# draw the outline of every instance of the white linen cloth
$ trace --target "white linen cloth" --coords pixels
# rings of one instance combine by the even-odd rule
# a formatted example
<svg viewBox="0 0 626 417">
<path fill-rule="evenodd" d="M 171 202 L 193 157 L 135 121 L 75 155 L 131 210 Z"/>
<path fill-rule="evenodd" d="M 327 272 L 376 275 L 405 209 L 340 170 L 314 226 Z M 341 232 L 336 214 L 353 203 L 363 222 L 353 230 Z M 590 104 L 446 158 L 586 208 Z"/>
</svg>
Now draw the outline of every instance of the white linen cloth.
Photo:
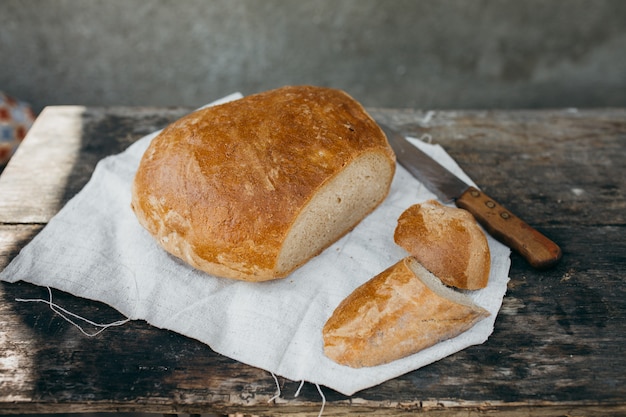
<svg viewBox="0 0 626 417">
<path fill-rule="evenodd" d="M 348 395 L 417 369 L 468 347 L 485 342 L 491 333 L 507 287 L 510 249 L 488 236 L 492 262 L 488 288 L 470 293 L 475 302 L 490 311 L 492 315 L 461 335 L 413 355 L 382 366 L 354 369 L 336 364 L 323 354 L 322 327 L 337 305 L 358 286 L 407 255 L 392 239 L 398 216 L 409 206 L 436 197 L 399 165 L 387 199 L 351 232 L 285 279 L 261 283 L 250 283 L 210 276 L 194 269 L 166 253 L 138 223 L 130 207 L 130 188 L 139 160 L 152 139 L 156 136 L 156 132 L 141 139 L 120 154 L 105 158 L 99 162 L 89 182 L 20 253 L 0 275 L 1 280 L 9 282 L 24 281 L 65 291 L 80 297 L 103 302 L 113 307 L 130 319 L 144 320 L 156 327 L 171 330 L 203 342 L 222 355 L 295 381 L 306 381 L 328 387 Z M 467 182 L 472 182 L 440 146 L 411 141 Z M 233 94 L 223 101 L 242 97 Z"/>
</svg>

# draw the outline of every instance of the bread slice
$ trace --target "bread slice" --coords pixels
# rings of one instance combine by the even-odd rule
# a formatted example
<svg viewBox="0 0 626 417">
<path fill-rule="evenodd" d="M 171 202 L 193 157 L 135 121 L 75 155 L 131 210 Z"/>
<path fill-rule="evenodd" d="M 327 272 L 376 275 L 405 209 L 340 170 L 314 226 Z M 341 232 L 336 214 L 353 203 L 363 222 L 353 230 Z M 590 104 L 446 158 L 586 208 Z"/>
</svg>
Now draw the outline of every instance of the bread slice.
<svg viewBox="0 0 626 417">
<path fill-rule="evenodd" d="M 414 257 L 407 257 L 376 276 L 358 288 L 340 303 L 323 328 L 324 352 L 330 358 L 340 364 L 356 368 L 381 365 L 416 353 L 437 343 L 454 337 L 469 329 L 476 323 L 489 315 L 488 311 L 477 305 L 467 296 L 443 285 L 440 280 L 427 270 Z"/>
<path fill-rule="evenodd" d="M 485 234 L 471 214 L 463 209 L 445 206 L 434 200 L 430 200 L 423 203 L 411 206 L 400 215 L 394 235 L 395 242 L 420 261 L 426 268 L 437 276 L 446 284 L 460 289 L 475 290 L 487 287 L 490 271 L 490 251 Z"/>
<path fill-rule="evenodd" d="M 359 103 L 341 90 L 308 86 L 282 88 L 248 96 L 236 101 L 197 111 L 171 124 L 154 139 L 142 157 L 132 188 L 132 207 L 139 221 L 157 240 L 164 249 L 195 267 L 213 275 L 250 281 L 261 281 L 284 277 L 316 255 L 354 227 L 386 198 L 395 170 L 395 156 L 382 131 Z"/>
</svg>

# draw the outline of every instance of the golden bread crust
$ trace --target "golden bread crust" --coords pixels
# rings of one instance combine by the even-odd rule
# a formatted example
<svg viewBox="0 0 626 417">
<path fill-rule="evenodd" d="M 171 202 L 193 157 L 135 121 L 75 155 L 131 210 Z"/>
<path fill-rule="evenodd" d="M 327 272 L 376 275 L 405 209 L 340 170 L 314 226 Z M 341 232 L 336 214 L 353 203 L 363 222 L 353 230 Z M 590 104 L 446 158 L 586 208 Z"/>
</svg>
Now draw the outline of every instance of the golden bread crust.
<svg viewBox="0 0 626 417">
<path fill-rule="evenodd" d="M 460 294 L 449 294 L 454 291 L 436 282 L 445 290 L 438 289 L 433 283 L 436 278 L 411 257 L 406 257 L 356 289 L 340 303 L 323 328 L 324 352 L 330 358 L 340 364 L 357 368 L 381 365 L 418 352 L 439 342 L 456 336 L 470 328 L 476 323 L 489 315 L 488 311 L 476 305 Z"/>
<path fill-rule="evenodd" d="M 276 264 L 285 238 L 298 215 L 321 187 L 356 159 L 367 153 L 377 153 L 384 156 L 387 171 L 395 169 L 395 157 L 379 127 L 358 102 L 340 90 L 308 86 L 296 86 L 277 89 L 245 97 L 236 101 L 196 111 L 166 127 L 152 142 L 141 160 L 132 188 L 132 206 L 140 222 L 166 250 L 198 268 L 215 275 L 254 281 L 273 279 L 287 275 L 290 271 L 276 271 Z"/>
<path fill-rule="evenodd" d="M 487 287 L 490 270 L 490 252 L 486 236 L 472 215 L 467 211 L 454 207 L 445 206 L 434 200 L 430 200 L 423 203 L 411 206 L 400 215 L 394 235 L 395 242 L 420 261 L 425 267 L 442 280 L 445 284 L 462 289 L 473 290 Z"/>
</svg>

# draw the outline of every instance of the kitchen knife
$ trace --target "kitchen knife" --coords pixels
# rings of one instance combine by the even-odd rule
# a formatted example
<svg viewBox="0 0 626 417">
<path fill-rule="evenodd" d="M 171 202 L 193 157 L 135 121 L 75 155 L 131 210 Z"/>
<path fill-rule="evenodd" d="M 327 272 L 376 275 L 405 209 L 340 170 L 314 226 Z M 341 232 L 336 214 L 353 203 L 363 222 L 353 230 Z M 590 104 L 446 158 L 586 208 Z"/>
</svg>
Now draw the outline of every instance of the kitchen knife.
<svg viewBox="0 0 626 417">
<path fill-rule="evenodd" d="M 403 135 L 389 127 L 379 123 L 396 155 L 398 162 L 444 202 L 454 201 L 457 207 L 464 209 L 470 212 L 485 229 L 494 237 L 520 254 L 534 267 L 540 269 L 552 267 L 560 260 L 562 252 L 559 246 L 516 216 L 483 192 L 461 180 L 418 148 L 410 143 Z"/>
</svg>

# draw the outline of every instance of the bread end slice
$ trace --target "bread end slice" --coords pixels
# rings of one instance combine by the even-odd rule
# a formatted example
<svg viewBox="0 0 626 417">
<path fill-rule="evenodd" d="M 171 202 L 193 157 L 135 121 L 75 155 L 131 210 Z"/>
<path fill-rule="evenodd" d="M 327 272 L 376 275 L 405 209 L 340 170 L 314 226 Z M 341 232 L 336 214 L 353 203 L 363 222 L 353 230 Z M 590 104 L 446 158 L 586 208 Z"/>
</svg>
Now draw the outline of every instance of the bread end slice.
<svg viewBox="0 0 626 417">
<path fill-rule="evenodd" d="M 485 234 L 470 213 L 460 208 L 444 206 L 434 199 L 411 206 L 400 215 L 394 235 L 395 242 L 416 258 L 447 285 L 462 289 L 471 290 L 481 289 L 487 287 L 490 271 L 490 250 Z"/>
<path fill-rule="evenodd" d="M 331 359 L 340 364 L 356 368 L 376 366 L 408 356 L 443 341 L 459 335 L 490 314 L 487 310 L 477 305 L 467 296 L 447 287 L 413 257 L 407 257 L 379 274 L 358 288 L 340 303 L 323 328 L 324 352 Z"/>
</svg>

